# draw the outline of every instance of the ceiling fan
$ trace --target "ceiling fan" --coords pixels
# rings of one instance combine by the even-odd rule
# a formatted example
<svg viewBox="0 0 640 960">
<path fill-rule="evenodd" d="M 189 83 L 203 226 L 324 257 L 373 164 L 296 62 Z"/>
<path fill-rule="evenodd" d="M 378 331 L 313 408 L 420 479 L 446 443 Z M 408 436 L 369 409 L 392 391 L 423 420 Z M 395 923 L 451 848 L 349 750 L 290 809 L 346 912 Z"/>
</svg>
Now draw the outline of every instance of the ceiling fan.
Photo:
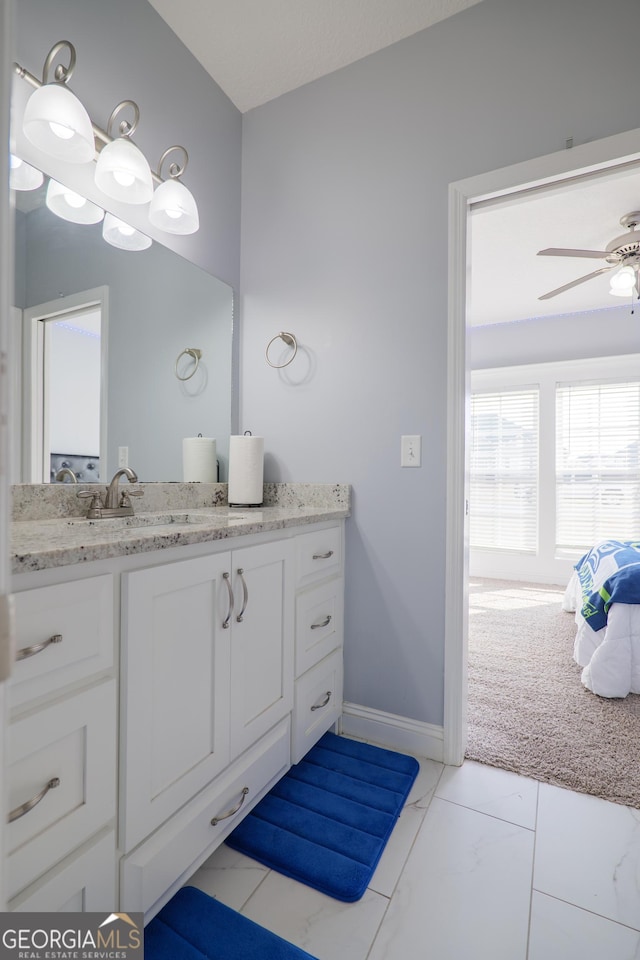
<svg viewBox="0 0 640 960">
<path fill-rule="evenodd" d="M 634 211 L 622 217 L 619 223 L 629 231 L 615 238 L 602 250 L 591 250 L 564 248 L 547 248 L 538 252 L 538 256 L 551 256 L 604 259 L 608 265 L 561 286 L 539 297 L 539 301 L 549 299 L 599 275 L 618 267 L 630 267 L 633 272 L 633 285 L 630 284 L 628 278 L 625 287 L 625 292 L 631 293 L 633 286 L 638 286 L 638 273 L 640 269 L 640 231 L 636 232 L 636 227 L 640 225 L 640 211 Z"/>
</svg>

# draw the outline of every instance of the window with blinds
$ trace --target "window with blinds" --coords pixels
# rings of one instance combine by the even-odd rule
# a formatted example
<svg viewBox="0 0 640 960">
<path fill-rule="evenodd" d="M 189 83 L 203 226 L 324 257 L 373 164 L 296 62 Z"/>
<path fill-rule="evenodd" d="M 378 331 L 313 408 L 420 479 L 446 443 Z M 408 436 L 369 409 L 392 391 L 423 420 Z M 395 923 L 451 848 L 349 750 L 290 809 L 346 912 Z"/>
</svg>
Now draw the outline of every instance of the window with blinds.
<svg viewBox="0 0 640 960">
<path fill-rule="evenodd" d="M 556 388 L 556 551 L 574 552 L 589 549 L 595 541 L 607 538 L 620 539 L 635 539 L 640 537 L 640 487 L 639 464 L 640 430 L 640 380 L 626 381 L 559 383 Z"/>
<path fill-rule="evenodd" d="M 471 398 L 470 493 L 470 546 L 483 549 L 527 553 L 535 553 L 537 548 L 538 504 L 539 414 L 539 388 L 535 386 L 498 392 L 474 393 Z"/>
</svg>

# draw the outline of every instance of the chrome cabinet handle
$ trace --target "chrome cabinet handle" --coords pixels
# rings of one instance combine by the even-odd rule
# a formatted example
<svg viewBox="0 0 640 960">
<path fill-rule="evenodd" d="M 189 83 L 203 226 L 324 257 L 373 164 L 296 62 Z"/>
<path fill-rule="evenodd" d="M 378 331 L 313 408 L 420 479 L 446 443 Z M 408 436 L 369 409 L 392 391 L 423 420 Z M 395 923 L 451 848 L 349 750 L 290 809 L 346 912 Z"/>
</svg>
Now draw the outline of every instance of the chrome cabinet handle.
<svg viewBox="0 0 640 960">
<path fill-rule="evenodd" d="M 248 588 L 245 580 L 243 574 L 244 573 L 243 568 L 238 568 L 237 573 L 240 578 L 242 584 L 243 592 L 243 602 L 242 607 L 239 613 L 236 618 L 237 622 L 239 623 L 243 621 L 243 617 L 246 610 L 247 605 L 248 601 Z"/>
<path fill-rule="evenodd" d="M 311 712 L 324 708 L 328 704 L 330 700 L 332 695 L 332 691 L 327 691 L 325 695 L 322 703 L 312 705 L 310 708 Z"/>
<path fill-rule="evenodd" d="M 234 596 L 230 580 L 230 576 L 228 572 L 223 573 L 223 578 L 227 586 L 229 597 L 229 606 L 227 615 L 222 624 L 222 629 L 228 629 L 229 626 L 234 604 Z"/>
<path fill-rule="evenodd" d="M 311 630 L 316 629 L 323 628 L 329 625 L 332 619 L 332 615 L 327 615 L 324 621 L 320 623 L 311 624 L 310 628 Z"/>
<path fill-rule="evenodd" d="M 329 551 L 323 554 L 314 554 L 312 557 L 313 560 L 323 559 L 327 559 L 333 556 L 334 551 L 333 550 L 329 550 Z"/>
<path fill-rule="evenodd" d="M 57 777 L 50 779 L 43 789 L 39 793 L 10 812 L 8 818 L 8 822 L 10 823 L 20 818 L 29 812 L 40 803 L 47 793 L 60 785 L 60 779 Z"/>
<path fill-rule="evenodd" d="M 224 813 L 216 817 L 212 818 L 210 822 L 212 826 L 216 826 L 219 822 L 232 816 L 239 811 L 243 804 L 246 797 L 249 792 L 249 788 L 245 786 L 242 790 L 240 799 L 236 806 Z"/>
<path fill-rule="evenodd" d="M 55 634 L 46 640 L 34 645 L 23 648 L 17 651 L 16 656 L 16 661 L 20 661 L 31 657 L 46 649 L 51 644 L 56 644 L 62 642 L 63 638 L 62 634 Z"/>
</svg>

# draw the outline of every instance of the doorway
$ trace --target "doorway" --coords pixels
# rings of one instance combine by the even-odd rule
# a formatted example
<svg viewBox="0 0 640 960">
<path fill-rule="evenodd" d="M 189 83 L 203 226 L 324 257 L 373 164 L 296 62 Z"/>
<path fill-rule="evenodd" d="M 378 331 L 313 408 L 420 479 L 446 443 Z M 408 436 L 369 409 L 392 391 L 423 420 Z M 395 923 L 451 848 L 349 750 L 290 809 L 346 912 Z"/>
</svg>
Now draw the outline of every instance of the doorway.
<svg viewBox="0 0 640 960">
<path fill-rule="evenodd" d="M 468 464 L 466 437 L 468 427 L 469 367 L 466 351 L 466 310 L 469 243 L 468 232 L 468 216 L 472 204 L 511 194 L 515 195 L 606 169 L 615 169 L 640 160 L 640 129 L 623 134 L 451 184 L 449 192 L 449 280 L 447 429 L 448 433 L 447 469 L 447 487 L 449 494 L 446 513 L 447 536 L 445 624 L 444 763 L 459 765 L 464 759 L 466 735 L 469 539 Z"/>
</svg>

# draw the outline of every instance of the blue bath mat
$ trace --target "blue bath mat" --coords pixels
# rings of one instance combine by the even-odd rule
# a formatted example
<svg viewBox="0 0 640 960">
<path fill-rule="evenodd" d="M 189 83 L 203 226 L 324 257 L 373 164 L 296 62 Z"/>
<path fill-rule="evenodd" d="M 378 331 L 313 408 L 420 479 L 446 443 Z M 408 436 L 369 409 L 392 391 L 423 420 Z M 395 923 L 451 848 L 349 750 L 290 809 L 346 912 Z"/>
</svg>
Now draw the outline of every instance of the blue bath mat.
<svg viewBox="0 0 640 960">
<path fill-rule="evenodd" d="M 315 960 L 309 954 L 265 929 L 194 887 L 184 887 L 179 890 L 144 930 L 144 960 Z"/>
<path fill-rule="evenodd" d="M 419 763 L 412 757 L 327 733 L 310 752 L 281 779 L 225 841 L 229 846 L 271 868 L 339 900 L 350 902 L 360 899 L 367 887 L 419 770 Z"/>
</svg>

